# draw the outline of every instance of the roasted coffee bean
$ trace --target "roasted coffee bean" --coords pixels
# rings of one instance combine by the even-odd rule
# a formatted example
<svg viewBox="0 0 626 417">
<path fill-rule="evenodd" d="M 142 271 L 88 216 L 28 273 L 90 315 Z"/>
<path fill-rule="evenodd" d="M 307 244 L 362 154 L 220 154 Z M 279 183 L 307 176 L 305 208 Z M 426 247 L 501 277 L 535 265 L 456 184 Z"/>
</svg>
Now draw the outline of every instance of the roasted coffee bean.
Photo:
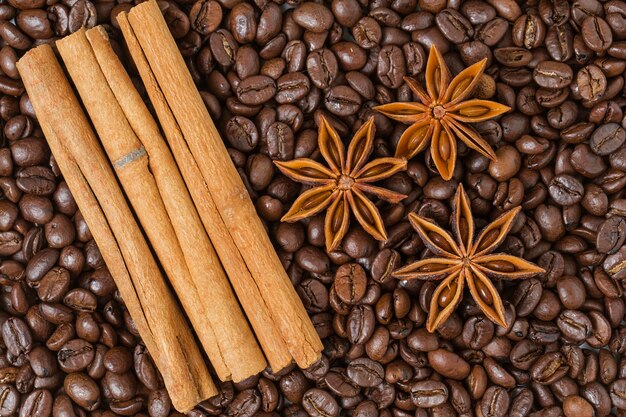
<svg viewBox="0 0 626 417">
<path fill-rule="evenodd" d="M 295 142 L 293 131 L 288 125 L 282 122 L 274 122 L 268 127 L 265 139 L 268 155 L 272 160 L 276 159 L 284 161 L 289 160 L 293 158 Z"/>
<path fill-rule="evenodd" d="M 293 18 L 296 23 L 305 29 L 317 33 L 326 31 L 330 29 L 333 23 L 334 18 L 332 12 L 327 8 L 322 5 L 312 2 L 304 2 L 294 10 Z"/>
<path fill-rule="evenodd" d="M 480 410 L 484 416 L 490 416 L 499 417 L 507 415 L 507 411 L 509 407 L 510 401 L 509 395 L 505 389 L 499 386 L 493 385 L 486 390 L 480 405 Z"/>
<path fill-rule="evenodd" d="M 49 390 L 41 389 L 37 389 L 28 394 L 20 408 L 19 413 L 20 417 L 36 416 L 47 417 L 51 416 L 53 408 L 53 397 Z"/>
<path fill-rule="evenodd" d="M 286 103 L 293 103 L 303 99 L 310 90 L 310 82 L 308 77 L 301 73 L 293 72 L 294 73 L 289 73 L 282 76 L 277 80 L 277 90 L 275 100 L 279 103 L 283 104 Z"/>
<path fill-rule="evenodd" d="M 543 61 L 536 66 L 533 73 L 533 78 L 537 84 L 542 87 L 555 89 L 567 87 L 573 81 L 573 73 L 571 67 L 561 62 L 549 61 Z"/>
<path fill-rule="evenodd" d="M 582 199 L 584 193 L 584 189 L 581 183 L 575 178 L 569 175 L 563 174 L 554 177 L 550 183 L 549 190 L 550 195 L 557 204 L 564 206 L 572 205 L 578 202 Z"/>
<path fill-rule="evenodd" d="M 622 127 L 615 123 L 609 123 L 601 126 L 596 129 L 591 136 L 590 141 L 590 146 L 595 153 L 602 156 L 608 155 L 620 148 L 626 139 L 626 131 Z"/>
<path fill-rule="evenodd" d="M 307 391 L 304 395 L 302 401 L 302 406 L 309 415 L 313 417 L 336 417 L 339 413 L 339 407 L 335 399 L 327 392 L 316 388 L 314 388 Z"/>
<path fill-rule="evenodd" d="M 600 99 L 605 92 L 607 85 L 607 81 L 605 76 L 601 69 L 595 65 L 589 65 L 578 71 L 577 76 L 576 75 L 578 91 L 583 99 L 593 101 Z"/>
<path fill-rule="evenodd" d="M 461 380 L 467 377 L 470 372 L 470 365 L 461 357 L 454 352 L 450 352 L 444 349 L 438 349 L 428 352 L 428 360 L 432 368 L 442 375 L 452 379 Z"/>
<path fill-rule="evenodd" d="M 426 408 L 430 408 L 438 406 L 446 402 L 448 399 L 449 394 L 448 389 L 443 383 L 435 381 L 421 381 L 415 383 L 410 387 L 411 391 L 411 397 L 413 404 L 418 407 Z"/>
<path fill-rule="evenodd" d="M 319 49 L 309 54 L 306 61 L 306 68 L 312 83 L 317 87 L 321 89 L 326 89 L 330 87 L 338 76 L 339 69 L 337 60 L 333 52 L 327 49 Z"/>
<path fill-rule="evenodd" d="M 379 79 L 384 86 L 391 88 L 398 88 L 403 82 L 403 77 L 406 73 L 406 66 L 403 54 L 401 49 L 394 45 L 387 45 L 380 49 L 377 70 L 377 74 Z"/>
<path fill-rule="evenodd" d="M 80 339 L 74 339 L 67 342 L 57 353 L 58 361 L 61 368 L 66 372 L 77 372 L 86 369 L 94 359 L 95 351 L 93 347 L 90 343 Z"/>
<path fill-rule="evenodd" d="M 242 116 L 233 116 L 228 122 L 226 126 L 226 136 L 231 146 L 243 152 L 250 152 L 256 147 L 259 141 L 259 135 L 256 127 L 252 121 Z"/>
<path fill-rule="evenodd" d="M 607 50 L 613 41 L 611 29 L 607 22 L 601 17 L 597 16 L 588 16 L 582 21 L 581 30 L 582 37 L 585 43 L 592 51 L 599 52 Z"/>
<path fill-rule="evenodd" d="M 350 362 L 347 367 L 346 372 L 348 377 L 357 385 L 361 387 L 375 387 L 382 383 L 385 377 L 385 372 L 382 365 L 370 359 L 364 358 L 360 358 Z"/>
<path fill-rule="evenodd" d="M 332 113 L 338 116 L 347 116 L 355 114 L 361 106 L 361 99 L 357 92 L 350 87 L 346 86 L 336 86 L 330 88 L 326 94 L 324 102 L 326 108 Z"/>
<path fill-rule="evenodd" d="M 94 410 L 100 405 L 100 393 L 98 385 L 87 375 L 83 373 L 71 373 L 65 377 L 64 384 L 64 389 L 68 396 L 78 405 L 90 411 Z"/>
<path fill-rule="evenodd" d="M 273 98 L 276 92 L 276 83 L 269 77 L 261 75 L 256 75 L 245 79 L 239 85 L 236 90 L 238 99 L 243 103 L 249 105 L 259 105 L 264 103 Z"/>
<path fill-rule="evenodd" d="M 565 375 L 569 369 L 566 360 L 560 352 L 551 352 L 543 355 L 537 359 L 530 370 L 532 378 L 534 381 L 540 384 L 549 384 L 559 379 Z"/>
<path fill-rule="evenodd" d="M 8 352 L 15 356 L 28 353 L 30 352 L 33 343 L 31 333 L 27 325 L 20 319 L 12 316 L 2 323 L 2 338 Z"/>
<path fill-rule="evenodd" d="M 367 277 L 363 268 L 358 264 L 344 264 L 336 271 L 334 281 L 334 286 L 336 294 L 344 303 L 351 304 L 357 304 L 365 295 L 367 287 Z"/>
</svg>

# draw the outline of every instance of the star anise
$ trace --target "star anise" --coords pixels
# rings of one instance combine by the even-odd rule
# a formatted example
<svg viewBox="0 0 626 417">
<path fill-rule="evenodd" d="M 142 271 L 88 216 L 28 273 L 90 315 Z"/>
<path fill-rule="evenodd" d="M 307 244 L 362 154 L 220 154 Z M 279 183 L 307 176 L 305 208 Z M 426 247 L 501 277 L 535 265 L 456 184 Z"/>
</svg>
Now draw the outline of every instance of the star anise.
<svg viewBox="0 0 626 417">
<path fill-rule="evenodd" d="M 451 224 L 453 236 L 431 221 L 413 213 L 409 214 L 409 220 L 426 246 L 435 257 L 420 260 L 393 272 L 393 276 L 399 279 L 442 280 L 432 295 L 427 323 L 427 330 L 432 332 L 448 319 L 460 302 L 466 285 L 478 306 L 489 319 L 503 327 L 506 327 L 504 307 L 499 294 L 490 278 L 503 279 L 514 279 L 527 278 L 546 271 L 532 263 L 510 254 L 491 254 L 505 239 L 520 208 L 517 207 L 504 213 L 484 228 L 474 241 L 474 225 L 469 198 L 460 184 L 454 199 L 454 209 Z"/>
<path fill-rule="evenodd" d="M 444 179 L 448 180 L 452 177 L 456 162 L 457 150 L 456 137 L 472 149 L 491 159 L 495 159 L 494 151 L 475 129 L 466 124 L 489 120 L 511 109 L 507 106 L 491 101 L 479 99 L 467 99 L 479 82 L 485 68 L 487 58 L 463 70 L 452 81 L 448 67 L 437 48 L 431 46 L 425 74 L 426 92 L 420 87 L 414 79 L 405 76 L 405 81 L 421 102 L 396 102 L 375 107 L 376 110 L 393 119 L 410 125 L 401 136 L 398 143 L 395 156 L 409 160 L 422 151 L 431 143 L 431 155 L 436 168 Z"/>
<path fill-rule="evenodd" d="M 364 230 L 379 240 L 386 240 L 387 236 L 382 218 L 377 208 L 366 194 L 371 194 L 391 203 L 397 203 L 407 196 L 371 184 L 406 169 L 406 160 L 397 158 L 387 157 L 375 159 L 367 163 L 373 148 L 375 129 L 373 117 L 360 127 L 351 140 L 346 153 L 344 145 L 337 132 L 326 119 L 322 118 L 318 133 L 318 147 L 329 168 L 311 159 L 301 158 L 286 162 L 275 161 L 276 165 L 283 174 L 296 181 L 315 186 L 303 193 L 298 197 L 289 211 L 283 216 L 282 221 L 294 222 L 316 214 L 328 208 L 325 219 L 325 234 L 326 248 L 328 252 L 335 250 L 341 242 L 349 227 L 351 210 Z"/>
</svg>

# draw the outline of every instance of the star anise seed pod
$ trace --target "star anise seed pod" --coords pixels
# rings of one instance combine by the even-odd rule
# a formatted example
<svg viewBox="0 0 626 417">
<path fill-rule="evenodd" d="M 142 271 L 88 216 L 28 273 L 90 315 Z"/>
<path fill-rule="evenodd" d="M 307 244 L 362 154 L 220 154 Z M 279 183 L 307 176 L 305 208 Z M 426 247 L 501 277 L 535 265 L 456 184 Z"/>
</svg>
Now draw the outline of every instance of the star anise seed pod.
<svg viewBox="0 0 626 417">
<path fill-rule="evenodd" d="M 374 109 L 390 118 L 410 125 L 401 136 L 397 146 L 395 156 L 409 160 L 422 151 L 430 144 L 431 155 L 436 168 L 445 180 L 451 180 L 455 168 L 457 153 L 456 137 L 472 149 L 493 160 L 496 156 L 490 145 L 482 138 L 478 132 L 467 124 L 483 121 L 493 118 L 510 110 L 507 106 L 491 101 L 479 99 L 466 99 L 472 92 L 482 76 L 487 60 L 485 59 L 465 69 L 452 79 L 448 68 L 442 56 L 435 46 L 431 46 L 425 72 L 426 92 L 420 87 L 414 79 L 405 76 L 405 81 L 421 102 L 397 102 L 378 106 Z"/>
<path fill-rule="evenodd" d="M 313 186 L 298 197 L 289 211 L 283 216 L 282 221 L 294 222 L 317 214 L 328 207 L 325 219 L 325 233 L 326 249 L 329 253 L 337 248 L 348 230 L 351 210 L 363 229 L 378 240 L 386 240 L 387 236 L 382 218 L 377 208 L 366 194 L 371 194 L 391 203 L 397 203 L 407 196 L 371 184 L 406 169 L 407 160 L 390 157 L 380 158 L 367 162 L 373 148 L 375 129 L 373 116 L 360 127 L 351 140 L 346 154 L 344 145 L 335 129 L 323 117 L 318 132 L 318 147 L 329 168 L 311 159 L 303 158 L 285 162 L 275 161 L 276 165 L 282 173 L 293 180 Z"/>
<path fill-rule="evenodd" d="M 454 199 L 454 208 L 452 220 L 452 235 L 433 222 L 413 213 L 409 214 L 410 222 L 434 257 L 420 260 L 394 271 L 393 276 L 399 279 L 417 279 L 426 281 L 441 280 L 432 296 L 427 323 L 427 330 L 431 333 L 448 319 L 460 302 L 466 285 L 478 306 L 489 319 L 503 327 L 507 327 L 504 307 L 500 296 L 490 278 L 503 279 L 515 279 L 528 278 L 546 271 L 532 263 L 510 254 L 491 254 L 505 239 L 517 214 L 521 208 L 517 207 L 504 213 L 484 228 L 474 240 L 474 225 L 469 198 L 460 184 Z"/>
</svg>

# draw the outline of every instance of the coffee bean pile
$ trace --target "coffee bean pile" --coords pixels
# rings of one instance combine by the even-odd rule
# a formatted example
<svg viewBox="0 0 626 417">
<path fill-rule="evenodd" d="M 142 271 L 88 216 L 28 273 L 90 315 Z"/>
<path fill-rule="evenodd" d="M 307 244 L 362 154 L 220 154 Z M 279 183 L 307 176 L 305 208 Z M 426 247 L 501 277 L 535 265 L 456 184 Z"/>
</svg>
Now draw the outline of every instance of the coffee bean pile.
<svg viewBox="0 0 626 417">
<path fill-rule="evenodd" d="M 395 417 L 450 416 L 626 416 L 626 334 L 624 292 L 626 285 L 626 122 L 622 121 L 626 98 L 623 73 L 626 68 L 626 2 L 587 0 L 371 0 L 285 0 L 185 0 L 161 2 L 163 13 L 194 78 L 291 279 L 325 344 L 322 359 L 309 369 L 288 368 L 278 376 L 268 371 L 240 383 L 222 383 L 220 395 L 199 405 L 189 416 Z M 0 417 L 173 416 L 177 415 L 75 202 L 47 146 L 14 63 L 28 49 L 96 24 L 105 24 L 120 54 L 132 66 L 122 44 L 115 17 L 134 5 L 126 0 L 1 0 L 0 5 L 0 116 L 3 131 L 0 152 Z M 459 158 L 452 182 L 440 178 L 427 152 L 410 161 L 407 170 L 383 182 L 385 187 L 409 196 L 398 205 L 379 203 L 390 238 L 378 243 L 354 223 L 337 252 L 324 252 L 323 216 L 292 224 L 279 222 L 303 187 L 279 174 L 271 161 L 303 157 L 320 158 L 315 130 L 324 115 L 345 139 L 372 115 L 378 128 L 374 156 L 391 156 L 405 126 L 374 112 L 371 107 L 395 101 L 415 101 L 402 76 L 414 76 L 421 84 L 429 46 L 437 45 L 454 74 L 485 57 L 488 67 L 473 96 L 506 103 L 513 110 L 498 119 L 473 125 L 496 150 L 497 161 L 491 161 L 459 143 Z M 451 199 L 461 181 L 469 194 L 478 228 L 509 208 L 521 205 L 523 209 L 500 251 L 530 259 L 548 271 L 543 277 L 497 284 L 506 303 L 507 329 L 488 321 L 468 296 L 438 332 L 430 334 L 423 328 L 435 282 L 395 281 L 390 271 L 429 254 L 405 217 L 412 212 L 435 219 L 443 227 L 450 223 Z"/>
</svg>

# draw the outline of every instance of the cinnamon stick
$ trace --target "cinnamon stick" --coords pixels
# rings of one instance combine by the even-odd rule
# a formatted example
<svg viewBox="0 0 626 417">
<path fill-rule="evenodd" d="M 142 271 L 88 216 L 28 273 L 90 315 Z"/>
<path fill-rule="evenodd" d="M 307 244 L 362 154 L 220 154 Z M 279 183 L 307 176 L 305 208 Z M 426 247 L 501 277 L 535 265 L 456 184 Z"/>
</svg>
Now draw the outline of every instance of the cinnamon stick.
<svg viewBox="0 0 626 417">
<path fill-rule="evenodd" d="M 319 359 L 323 346 L 301 302 L 283 268 L 242 181 L 238 174 L 195 86 L 183 59 L 179 52 L 156 2 L 151 0 L 134 7 L 128 14 L 128 20 L 171 111 L 204 178 L 221 217 L 253 277 L 261 295 L 261 300 L 240 299 L 242 305 L 261 302 L 266 304 L 270 315 L 289 351 L 299 366 L 308 367 Z"/>
<path fill-rule="evenodd" d="M 17 66 L 51 150 L 65 177 L 98 245 L 129 311 L 162 376 L 175 408 L 185 413 L 199 402 L 214 395 L 217 391 L 191 332 L 164 280 L 145 240 L 127 204 L 106 158 L 50 46 L 42 45 L 26 53 Z"/>
<path fill-rule="evenodd" d="M 118 21 L 123 32 L 128 47 L 139 72 L 173 154 L 177 162 L 202 221 L 212 240 L 233 287 L 252 326 L 272 370 L 277 372 L 291 364 L 292 358 L 283 339 L 273 321 L 268 308 L 262 301 L 261 294 L 239 250 L 233 240 L 217 209 L 212 197 L 208 191 L 208 186 L 174 116 L 144 55 L 125 14 L 118 16 Z"/>
<path fill-rule="evenodd" d="M 109 43 L 106 33 L 100 27 L 87 33 L 83 29 L 57 42 L 58 49 L 124 189 L 136 213 L 206 352 L 220 380 L 240 381 L 260 372 L 266 367 L 266 362 L 234 295 L 219 260 L 203 227 L 175 163 L 153 119 Z"/>
</svg>

